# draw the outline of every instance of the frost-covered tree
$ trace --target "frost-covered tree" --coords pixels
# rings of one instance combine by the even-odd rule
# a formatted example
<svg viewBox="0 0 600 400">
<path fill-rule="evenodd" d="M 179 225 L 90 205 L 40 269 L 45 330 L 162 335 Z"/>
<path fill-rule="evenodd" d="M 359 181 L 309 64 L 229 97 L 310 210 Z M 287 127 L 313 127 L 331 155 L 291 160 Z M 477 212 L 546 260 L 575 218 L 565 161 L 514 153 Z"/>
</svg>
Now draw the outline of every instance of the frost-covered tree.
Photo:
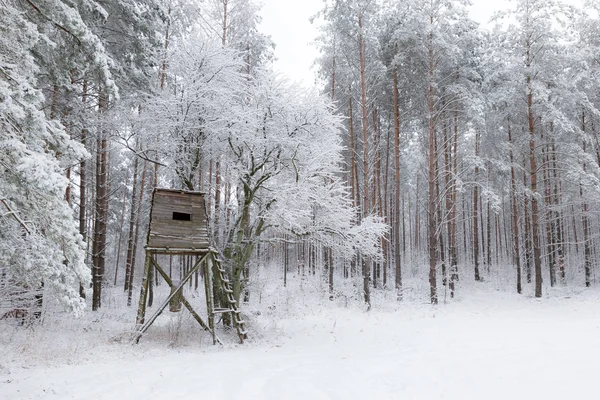
<svg viewBox="0 0 600 400">
<path fill-rule="evenodd" d="M 222 44 L 241 53 L 245 64 L 244 71 L 249 74 L 257 68 L 273 58 L 272 52 L 274 45 L 270 37 L 260 32 L 257 26 L 261 23 L 260 4 L 253 0 L 210 0 L 203 3 L 201 7 L 201 18 L 199 25 L 207 37 L 218 38 Z"/>
<path fill-rule="evenodd" d="M 578 181 L 590 171 L 590 162 L 580 158 L 581 150 L 586 155 L 585 142 L 590 139 L 578 139 L 585 129 L 582 112 L 592 114 L 596 112 L 584 89 L 586 79 L 581 79 L 582 65 L 581 51 L 575 51 L 576 37 L 573 27 L 577 14 L 576 10 L 558 1 L 521 0 L 517 2 L 514 9 L 507 12 L 510 17 L 504 27 L 500 24 L 492 36 L 487 58 L 491 63 L 488 67 L 489 98 L 495 114 L 501 116 L 497 121 L 504 128 L 502 135 L 511 134 L 511 151 L 517 163 L 524 162 L 523 167 L 527 172 L 525 202 L 524 250 L 526 274 L 533 267 L 536 297 L 542 296 L 543 266 L 547 266 L 550 286 L 555 286 L 558 276 L 564 283 L 565 271 L 565 228 L 562 215 L 566 209 L 568 193 L 579 192 L 579 187 L 571 187 L 569 176 Z M 585 243 L 589 243 L 589 229 L 585 215 L 583 219 Z M 512 230 L 517 232 L 515 222 Z"/>
<path fill-rule="evenodd" d="M 342 150 L 339 142 L 340 122 L 331 112 L 325 101 L 318 96 L 287 85 L 266 72 L 257 73 L 250 81 L 240 68 L 244 61 L 237 53 L 199 35 L 177 47 L 170 61 L 172 80 L 169 88 L 146 105 L 148 125 L 156 147 L 147 151 L 158 151 L 176 180 L 176 186 L 192 190 L 199 187 L 201 177 L 206 175 L 205 160 L 219 153 L 223 165 L 229 166 L 226 178 L 231 184 L 226 204 L 229 223 L 222 233 L 222 239 L 217 241 L 233 273 L 235 297 L 239 298 L 250 271 L 250 262 L 257 244 L 268 230 L 271 240 L 280 240 L 285 234 L 345 250 L 344 255 L 359 251 L 372 257 L 380 255 L 375 243 L 385 228 L 378 220 L 367 219 L 359 228 L 351 225 L 355 213 L 339 178 L 339 156 Z"/>
<path fill-rule="evenodd" d="M 378 2 L 372 1 L 326 1 L 320 15 L 324 20 L 319 44 L 322 55 L 320 60 L 321 74 L 327 85 L 326 92 L 336 103 L 338 113 L 348 117 L 348 137 L 346 143 L 348 149 L 347 172 L 353 203 L 361 212 L 356 216 L 364 218 L 371 215 L 384 216 L 386 207 L 382 201 L 381 154 L 381 129 L 379 113 L 381 106 L 385 69 L 379 57 L 380 46 L 377 40 L 378 32 Z M 362 265 L 363 289 L 365 303 L 370 304 L 370 285 L 377 286 L 383 268 L 383 285 L 387 279 L 387 254 L 380 265 L 367 257 L 356 260 Z M 381 244 L 384 248 L 388 240 L 383 240 Z"/>
<path fill-rule="evenodd" d="M 445 242 L 449 240 L 451 249 L 457 247 L 452 243 L 453 231 L 452 205 L 456 201 L 451 197 L 452 190 L 456 190 L 456 182 L 453 177 L 456 173 L 455 168 L 450 162 L 451 157 L 456 158 L 456 148 L 458 144 L 458 113 L 462 113 L 466 104 L 477 102 L 476 95 L 477 91 L 473 89 L 472 79 L 476 78 L 472 72 L 471 60 L 473 53 L 477 51 L 474 36 L 475 25 L 467 16 L 466 1 L 431 0 L 431 1 L 402 4 L 401 15 L 405 15 L 405 20 L 399 23 L 396 33 L 398 50 L 397 61 L 406 60 L 408 68 L 415 68 L 419 73 L 415 78 L 419 80 L 418 86 L 421 90 L 419 105 L 422 117 L 423 137 L 423 151 L 426 156 L 427 184 L 427 234 L 429 270 L 430 299 L 433 304 L 438 303 L 437 271 L 441 264 L 443 284 L 447 283 L 446 253 Z M 451 270 L 450 289 L 453 294 L 457 273 L 456 254 L 451 254 Z M 449 225 L 448 238 L 444 238 L 444 225 Z M 449 135 L 449 128 L 454 124 L 454 135 Z"/>
<path fill-rule="evenodd" d="M 68 182 L 65 177 L 58 158 L 65 162 L 72 162 L 86 155 L 84 149 L 70 139 L 58 121 L 48 119 L 43 111 L 44 97 L 37 87 L 36 76 L 40 71 L 32 50 L 41 41 L 49 42 L 50 38 L 40 33 L 37 26 L 29 21 L 14 2 L 3 0 L 0 4 L 0 107 L 0 210 L 0 263 L 2 274 L 0 285 L 4 288 L 12 285 L 16 295 L 21 290 L 37 290 L 42 286 L 51 289 L 56 299 L 76 313 L 80 313 L 84 306 L 78 292 L 80 282 L 86 285 L 90 280 L 89 270 L 84 263 L 84 247 L 71 211 L 64 197 Z"/>
<path fill-rule="evenodd" d="M 449 280 L 452 294 L 458 274 L 456 210 L 460 155 L 457 150 L 467 126 L 480 117 L 474 110 L 482 108 L 476 81 L 478 41 L 476 26 L 467 16 L 466 1 L 393 2 L 371 1 L 362 2 L 335 1 L 328 4 L 323 13 L 326 21 L 322 43 L 323 57 L 321 61 L 322 75 L 326 80 L 326 92 L 334 94 L 340 112 L 348 116 L 350 139 L 349 181 L 354 192 L 362 192 L 356 202 L 378 211 L 392 225 L 391 236 L 385 253 L 394 269 L 398 299 L 402 298 L 401 252 L 410 253 L 412 258 L 420 260 L 421 224 L 426 220 L 431 302 L 437 302 L 437 272 L 441 267 L 444 285 Z M 407 245 L 406 215 L 403 211 L 405 201 L 411 202 L 405 189 L 410 188 L 415 192 L 415 209 L 414 236 L 412 250 Z M 362 131 L 362 152 L 354 150 L 355 129 L 354 120 L 358 131 Z M 372 284 L 376 286 L 380 266 L 375 266 Z M 427 193 L 427 209 L 421 209 L 423 193 Z M 344 98 L 354 85 L 356 91 L 349 101 Z M 388 266 L 385 262 L 382 267 L 384 286 Z M 408 152 L 405 164 L 401 167 L 402 151 Z M 362 159 L 362 168 L 356 168 L 356 159 Z M 427 191 L 422 190 L 422 181 L 428 182 Z M 450 259 L 450 268 L 446 268 L 446 259 Z M 403 166 L 409 171 L 401 174 Z M 423 170 L 429 171 L 427 176 L 422 175 Z"/>
<path fill-rule="evenodd" d="M 163 3 L 157 0 L 138 0 L 134 2 L 128 1 L 114 1 L 103 4 L 104 16 L 93 25 L 93 31 L 101 40 L 112 62 L 110 70 L 115 77 L 116 90 L 102 82 L 95 82 L 94 92 L 97 97 L 97 118 L 92 131 L 95 137 L 95 191 L 92 256 L 93 266 L 93 291 L 92 308 L 96 311 L 102 304 L 102 289 L 105 280 L 107 249 L 110 245 L 111 210 L 111 159 L 114 155 L 114 139 L 119 131 L 128 131 L 127 121 L 130 111 L 138 108 L 147 94 L 157 86 L 160 57 L 163 46 L 162 36 L 167 12 Z M 127 257 L 130 264 L 135 265 L 135 251 L 137 239 L 127 243 L 133 246 L 127 249 L 134 257 Z M 134 238 L 140 237 L 135 229 Z M 140 175 L 145 177 L 146 167 Z M 133 217 L 138 220 L 137 212 Z M 130 289 L 127 296 L 131 298 Z"/>
<path fill-rule="evenodd" d="M 340 169 L 342 149 L 340 145 L 340 124 L 323 98 L 282 83 L 267 74 L 256 79 L 252 88 L 250 107 L 256 111 L 243 130 L 228 139 L 240 175 L 238 193 L 242 193 L 229 241 L 224 254 L 230 254 L 235 282 L 244 271 L 253 247 L 263 230 L 272 228 L 280 240 L 287 233 L 294 237 L 304 237 L 313 243 L 322 244 L 349 259 L 357 252 L 363 256 L 378 260 L 381 256 L 380 238 L 385 232 L 385 225 L 372 216 L 363 217 L 357 227 L 354 222 L 356 213 L 340 179 Z"/>
<path fill-rule="evenodd" d="M 161 162 L 167 165 L 181 187 L 190 190 L 200 190 L 199 174 L 203 169 L 206 158 L 226 151 L 225 134 L 232 124 L 239 122 L 243 117 L 238 105 L 243 99 L 247 85 L 246 79 L 241 71 L 243 63 L 233 50 L 225 48 L 201 34 L 193 34 L 174 46 L 169 59 L 169 79 L 165 90 L 146 103 L 140 119 L 148 133 L 145 138 L 143 153 L 148 154 L 159 153 Z"/>
</svg>

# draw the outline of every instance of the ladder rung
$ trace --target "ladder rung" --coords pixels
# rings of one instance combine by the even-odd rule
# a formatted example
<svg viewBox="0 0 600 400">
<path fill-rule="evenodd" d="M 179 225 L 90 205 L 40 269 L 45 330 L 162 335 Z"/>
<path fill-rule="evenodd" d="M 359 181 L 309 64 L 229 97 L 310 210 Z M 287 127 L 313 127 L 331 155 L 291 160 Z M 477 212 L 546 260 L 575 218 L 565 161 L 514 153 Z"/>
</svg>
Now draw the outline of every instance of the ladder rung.
<svg viewBox="0 0 600 400">
<path fill-rule="evenodd" d="M 245 323 L 245 320 L 239 320 L 235 322 L 239 325 L 241 325 Z"/>
<path fill-rule="evenodd" d="M 238 302 L 234 299 L 228 299 L 229 303 L 233 303 L 231 304 L 236 303 Z"/>
<path fill-rule="evenodd" d="M 232 309 L 224 308 L 218 308 L 213 310 L 213 314 L 217 314 L 230 312 L 234 311 Z"/>
<path fill-rule="evenodd" d="M 224 291 L 227 293 L 233 293 L 233 290 L 226 288 L 224 288 Z"/>
<path fill-rule="evenodd" d="M 243 330 L 240 330 L 239 335 L 247 336 L 245 335 L 247 335 L 247 331 Z"/>
</svg>

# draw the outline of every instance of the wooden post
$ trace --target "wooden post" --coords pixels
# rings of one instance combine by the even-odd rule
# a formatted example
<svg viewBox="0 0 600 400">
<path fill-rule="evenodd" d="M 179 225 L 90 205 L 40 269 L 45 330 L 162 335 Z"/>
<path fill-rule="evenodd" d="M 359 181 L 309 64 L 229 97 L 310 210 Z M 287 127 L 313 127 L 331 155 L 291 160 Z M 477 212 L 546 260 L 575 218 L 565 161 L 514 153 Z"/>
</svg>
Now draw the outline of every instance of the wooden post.
<svg viewBox="0 0 600 400">
<path fill-rule="evenodd" d="M 140 298 L 136 323 L 138 327 L 144 324 L 147 297 L 149 280 L 149 273 L 151 261 L 152 256 L 150 252 L 146 251 L 146 256 L 145 260 L 143 277 L 140 294 Z"/>
<path fill-rule="evenodd" d="M 206 296 L 207 308 L 208 322 L 209 328 L 212 334 L 213 340 L 213 344 L 216 344 L 216 338 L 214 328 L 214 315 L 213 292 L 213 287 L 212 270 L 213 258 L 212 253 L 210 255 L 203 264 L 204 272 L 204 283 Z"/>
<path fill-rule="evenodd" d="M 182 307 L 182 302 L 183 288 L 176 292 L 176 288 L 180 286 L 180 284 L 179 280 L 173 280 L 172 283 L 171 290 L 171 294 L 173 294 L 170 302 L 169 303 L 169 311 L 172 312 L 180 312 Z"/>
<path fill-rule="evenodd" d="M 211 330 L 210 328 L 194 310 L 191 305 L 183 295 L 181 297 L 183 306 L 185 306 L 193 317 L 203 329 L 207 331 L 213 335 L 215 343 L 223 344 L 219 337 L 217 336 L 213 329 Z M 153 315 L 150 317 L 149 321 L 142 326 L 138 328 L 138 334 L 135 340 L 137 342 L 143 333 L 145 332 L 166 306 L 172 298 L 172 294 L 167 297 L 164 303 L 160 305 Z M 151 262 L 156 270 L 163 278 L 169 286 L 173 287 L 174 285 L 171 279 L 157 262 L 151 258 Z M 192 272 L 199 268 L 200 264 L 206 262 L 206 256 L 195 263 L 192 269 Z M 190 279 L 192 274 L 190 272 L 176 288 L 181 289 L 188 279 Z"/>
<path fill-rule="evenodd" d="M 195 269 L 199 267 L 200 263 L 205 260 L 206 256 L 194 264 L 193 268 L 182 279 L 179 285 L 175 286 L 169 277 L 164 272 L 160 266 L 150 255 L 145 258 L 155 265 L 156 270 L 160 273 L 171 288 L 175 287 L 175 288 L 163 303 L 159 306 L 146 323 L 142 322 L 143 325 L 138 326 L 138 335 L 135 341 L 138 341 L 142 334 L 147 330 L 166 307 L 177 292 L 179 292 L 192 276 Z M 208 330 L 208 328 L 197 314 L 193 310 L 183 295 L 181 295 L 182 301 L 184 305 L 188 309 L 203 328 Z M 145 300 L 146 300 L 144 292 L 147 292 L 148 282 L 147 284 L 148 275 L 146 270 L 145 272 L 140 301 L 144 303 L 144 313 L 145 311 Z M 149 264 L 147 262 L 147 268 L 150 268 Z"/>
</svg>

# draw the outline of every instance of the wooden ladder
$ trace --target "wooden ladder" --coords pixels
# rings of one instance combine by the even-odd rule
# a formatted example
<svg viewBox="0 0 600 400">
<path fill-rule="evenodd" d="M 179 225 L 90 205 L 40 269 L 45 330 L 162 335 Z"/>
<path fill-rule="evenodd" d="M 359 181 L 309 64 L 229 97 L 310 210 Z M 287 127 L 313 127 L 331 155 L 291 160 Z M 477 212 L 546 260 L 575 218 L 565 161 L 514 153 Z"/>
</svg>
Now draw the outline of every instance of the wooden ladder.
<svg viewBox="0 0 600 400">
<path fill-rule="evenodd" d="M 226 294 L 228 304 L 228 308 L 213 308 L 213 314 L 231 313 L 231 317 L 242 345 L 247 337 L 247 332 L 244 325 L 245 323 L 238 308 L 237 303 L 234 297 L 228 277 L 225 270 L 221 266 L 220 260 L 214 255 L 214 261 L 213 266 L 216 274 L 218 274 L 218 280 L 222 289 Z"/>
</svg>

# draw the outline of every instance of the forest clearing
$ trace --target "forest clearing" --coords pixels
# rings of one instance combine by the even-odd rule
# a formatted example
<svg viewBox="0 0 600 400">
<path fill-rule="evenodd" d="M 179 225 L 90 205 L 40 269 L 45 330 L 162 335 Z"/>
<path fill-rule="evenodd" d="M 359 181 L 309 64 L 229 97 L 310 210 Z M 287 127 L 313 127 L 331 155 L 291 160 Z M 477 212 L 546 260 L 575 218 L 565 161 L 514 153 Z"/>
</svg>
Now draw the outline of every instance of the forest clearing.
<svg viewBox="0 0 600 400">
<path fill-rule="evenodd" d="M 120 304 L 111 302 L 102 313 L 102 322 L 89 315 L 78 321 L 48 320 L 43 328 L 29 329 L 25 335 L 3 331 L 0 341 L 17 334 L 8 347 L 3 347 L 0 368 L 0 398 L 14 400 L 37 399 L 120 399 L 175 398 L 183 400 L 201 397 L 209 399 L 398 399 L 511 399 L 542 398 L 547 399 L 588 398 L 600 364 L 600 292 L 554 292 L 551 299 L 536 300 L 532 295 L 505 294 L 485 282 L 472 291 L 468 298 L 432 308 L 423 297 L 399 306 L 381 293 L 375 296 L 378 311 L 364 313 L 363 309 L 332 302 L 316 303 L 309 282 L 305 282 L 309 287 L 302 291 L 298 286 L 274 297 L 263 297 L 270 307 L 261 306 L 262 314 L 252 313 L 251 337 L 243 346 L 236 343 L 234 334 L 228 334 L 225 346 L 213 346 L 210 339 L 187 314 L 181 322 L 171 314 L 155 325 L 138 345 L 114 339 L 132 327 L 133 312 L 124 315 Z M 178 323 L 180 332 L 173 333 Z"/>
</svg>

